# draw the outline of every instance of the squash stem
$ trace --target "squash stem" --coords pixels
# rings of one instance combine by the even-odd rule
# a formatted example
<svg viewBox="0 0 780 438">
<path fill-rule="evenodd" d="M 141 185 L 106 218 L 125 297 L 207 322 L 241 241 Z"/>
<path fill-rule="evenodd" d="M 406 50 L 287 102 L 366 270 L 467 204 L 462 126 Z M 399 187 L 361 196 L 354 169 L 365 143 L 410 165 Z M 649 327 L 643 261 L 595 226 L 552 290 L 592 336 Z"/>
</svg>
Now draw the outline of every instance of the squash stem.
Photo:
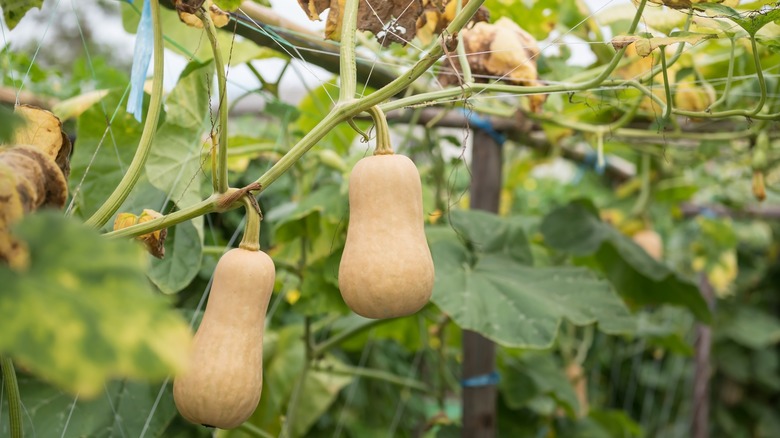
<svg viewBox="0 0 780 438">
<path fill-rule="evenodd" d="M 86 220 L 86 224 L 95 228 L 101 228 L 112 217 L 129 195 L 141 175 L 150 152 L 162 105 L 164 50 L 161 22 L 159 0 L 151 0 L 151 9 L 153 33 L 153 82 L 150 102 L 139 144 L 132 161 L 124 176 L 111 195 L 91 217 Z"/>
<path fill-rule="evenodd" d="M 203 22 L 204 28 L 211 44 L 216 69 L 218 86 L 219 102 L 218 106 L 219 116 L 219 137 L 217 153 L 217 172 L 216 176 L 212 175 L 215 180 L 215 184 L 219 193 L 227 192 L 228 186 L 227 155 L 228 137 L 228 110 L 226 90 L 226 81 L 225 66 L 223 61 L 216 34 L 216 30 L 210 15 L 201 9 L 196 16 Z"/>
<path fill-rule="evenodd" d="M 368 111 L 374 122 L 377 134 L 376 139 L 376 146 L 374 155 L 391 155 L 394 153 L 390 139 L 389 128 L 385 114 L 378 106 L 373 106 L 368 109 Z"/>
<path fill-rule="evenodd" d="M 23 434 L 21 400 L 16 373 L 11 358 L 7 356 L 3 356 L 0 360 L 0 366 L 2 370 L 3 379 L 5 383 L 5 391 L 9 406 L 9 415 L 11 438 L 22 438 Z"/>
<path fill-rule="evenodd" d="M 248 193 L 242 199 L 245 207 L 246 215 L 246 220 L 244 234 L 242 240 L 239 245 L 240 248 L 250 251 L 259 251 L 260 247 L 259 243 L 260 225 L 262 219 L 262 215 L 256 200 L 252 195 Z"/>
</svg>

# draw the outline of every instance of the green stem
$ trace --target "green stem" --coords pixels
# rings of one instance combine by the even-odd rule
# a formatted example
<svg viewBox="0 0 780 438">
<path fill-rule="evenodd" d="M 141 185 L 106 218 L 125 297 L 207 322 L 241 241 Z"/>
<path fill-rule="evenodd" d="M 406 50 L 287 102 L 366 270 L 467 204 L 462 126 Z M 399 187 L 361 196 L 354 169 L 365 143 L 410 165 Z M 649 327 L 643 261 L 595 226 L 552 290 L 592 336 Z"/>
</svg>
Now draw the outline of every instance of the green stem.
<svg viewBox="0 0 780 438">
<path fill-rule="evenodd" d="M 241 431 L 253 437 L 264 438 L 275 438 L 277 437 L 265 431 L 257 426 L 249 422 L 245 422 L 237 427 L 237 430 Z"/>
<path fill-rule="evenodd" d="M 216 179 L 216 185 L 219 193 L 225 193 L 229 187 L 228 180 L 227 159 L 228 137 L 228 110 L 226 90 L 226 78 L 225 67 L 216 34 L 216 29 L 210 16 L 201 9 L 197 15 L 203 23 L 206 34 L 211 44 L 216 69 L 218 86 L 219 102 L 218 106 L 219 116 L 219 136 L 217 170 L 217 174 L 211 176 Z"/>
<path fill-rule="evenodd" d="M 262 218 L 256 202 L 253 197 L 251 200 L 252 194 L 248 192 L 242 199 L 244 204 L 246 215 L 244 234 L 239 245 L 240 248 L 250 251 L 259 251 L 260 247 L 259 242 L 260 226 Z"/>
<path fill-rule="evenodd" d="M 665 70 L 664 66 L 659 64 L 652 67 L 652 69 L 647 73 L 639 79 L 639 82 L 644 83 L 651 81 L 660 71 Z M 666 60 L 666 64 L 667 68 L 675 64 L 676 62 L 681 56 L 684 51 L 685 47 L 685 43 L 680 43 L 677 48 L 675 52 L 670 59 Z M 692 21 L 692 14 L 689 14 L 686 19 L 686 21 L 682 30 L 684 32 L 688 32 Z"/>
<path fill-rule="evenodd" d="M 374 155 L 391 155 L 394 153 L 389 134 L 389 127 L 384 113 L 377 105 L 368 109 L 368 111 L 372 118 L 376 129 L 376 146 Z"/>
<path fill-rule="evenodd" d="M 21 401 L 17 378 L 11 357 L 3 356 L 0 359 L 0 366 L 5 384 L 5 390 L 9 408 L 9 417 L 11 438 L 23 438 L 23 433 Z"/>
<path fill-rule="evenodd" d="M 669 82 L 667 66 L 665 52 L 665 46 L 659 46 L 664 86 L 666 101 L 666 106 L 661 123 L 661 130 L 663 131 L 665 123 L 671 118 L 671 116 L 673 105 L 672 99 L 671 88 Z"/>
<path fill-rule="evenodd" d="M 759 114 L 765 104 L 767 97 L 767 92 L 765 80 L 763 73 L 760 59 L 754 35 L 750 38 L 756 72 L 760 90 L 760 97 L 755 107 L 751 110 L 728 110 L 717 112 L 708 112 L 704 111 L 700 112 L 675 110 L 676 114 L 692 117 L 701 118 L 721 118 L 735 116 L 740 116 L 764 120 L 780 120 L 780 114 Z"/>
<path fill-rule="evenodd" d="M 463 82 L 468 83 L 473 82 L 473 78 L 472 73 L 465 49 L 465 46 L 462 31 L 457 34 L 458 43 L 457 48 L 457 54 L 459 62 L 463 76 Z M 456 14 L 462 10 L 462 6 L 463 0 L 458 0 L 456 7 Z"/>
<path fill-rule="evenodd" d="M 307 316 L 304 323 L 304 336 L 305 358 L 302 371 L 296 384 L 288 404 L 283 433 L 286 438 L 290 438 L 294 437 L 294 429 L 296 416 L 300 401 L 308 374 L 311 367 L 313 357 L 311 343 L 311 329 L 312 322 L 311 317 Z"/>
<path fill-rule="evenodd" d="M 357 69 L 355 61 L 356 31 L 359 0 L 346 0 L 344 7 L 344 14 L 342 20 L 342 24 L 340 54 L 340 87 L 339 102 L 342 103 L 348 102 L 354 99 L 356 94 L 356 81 Z"/>
<path fill-rule="evenodd" d="M 381 370 L 359 367 L 353 367 L 345 365 L 339 365 L 338 368 L 314 367 L 315 370 L 338 375 L 343 375 L 367 378 L 387 382 L 399 386 L 412 389 L 426 393 L 430 392 L 430 388 L 424 383 L 413 379 L 401 377 L 391 373 Z"/>
<path fill-rule="evenodd" d="M 708 109 L 710 112 L 715 108 L 727 100 L 731 87 L 733 78 L 733 74 L 735 62 L 736 40 L 733 36 L 730 40 L 730 53 L 729 62 L 725 87 L 723 93 L 716 101 L 712 103 Z"/>
<path fill-rule="evenodd" d="M 177 224 L 218 210 L 217 206 L 219 197 L 212 195 L 212 196 L 200 202 L 153 220 L 104 234 L 106 237 L 115 238 L 126 238 L 139 236 L 148 233 L 164 228 L 170 227 Z"/>
<path fill-rule="evenodd" d="M 644 214 L 647 208 L 651 190 L 650 183 L 650 154 L 642 154 L 641 159 L 641 186 L 640 193 L 631 211 L 631 216 L 639 216 Z"/>
<path fill-rule="evenodd" d="M 369 320 L 361 324 L 343 331 L 314 346 L 312 349 L 312 357 L 318 357 L 348 339 L 356 335 L 372 328 L 378 325 L 393 320 L 376 319 L 378 320 Z"/>
<path fill-rule="evenodd" d="M 153 82 L 150 102 L 144 126 L 138 147 L 131 163 L 122 179 L 109 197 L 91 217 L 86 220 L 86 224 L 95 228 L 100 228 L 113 216 L 128 196 L 137 182 L 144 168 L 147 159 L 151 150 L 152 142 L 157 126 L 161 109 L 163 84 L 164 49 L 160 13 L 159 0 L 151 0 L 151 8 L 153 31 Z"/>
</svg>

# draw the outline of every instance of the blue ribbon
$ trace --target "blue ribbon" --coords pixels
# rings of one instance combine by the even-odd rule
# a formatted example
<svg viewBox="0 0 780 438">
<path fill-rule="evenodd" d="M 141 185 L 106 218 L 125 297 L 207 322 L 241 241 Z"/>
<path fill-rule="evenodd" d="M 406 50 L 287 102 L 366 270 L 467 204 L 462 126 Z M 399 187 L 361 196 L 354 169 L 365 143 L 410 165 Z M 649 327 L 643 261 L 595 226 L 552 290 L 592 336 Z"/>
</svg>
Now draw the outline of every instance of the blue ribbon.
<svg viewBox="0 0 780 438">
<path fill-rule="evenodd" d="M 467 379 L 463 379 L 461 382 L 462 387 L 476 387 L 496 385 L 499 381 L 500 377 L 497 371 L 490 372 L 492 373 L 473 376 Z"/>
<path fill-rule="evenodd" d="M 128 99 L 126 111 L 130 114 L 134 115 L 136 120 L 141 122 L 142 118 L 144 91 L 144 86 L 153 51 L 153 33 L 151 15 L 151 8 L 149 0 L 145 0 L 143 6 L 141 17 L 136 32 L 136 37 L 131 75 L 131 89 Z M 133 0 L 124 0 L 130 4 Z"/>
<path fill-rule="evenodd" d="M 489 119 L 480 116 L 472 111 L 460 108 L 460 110 L 468 120 L 470 126 L 481 130 L 486 133 L 501 147 L 506 142 L 506 136 L 495 130 Z"/>
</svg>

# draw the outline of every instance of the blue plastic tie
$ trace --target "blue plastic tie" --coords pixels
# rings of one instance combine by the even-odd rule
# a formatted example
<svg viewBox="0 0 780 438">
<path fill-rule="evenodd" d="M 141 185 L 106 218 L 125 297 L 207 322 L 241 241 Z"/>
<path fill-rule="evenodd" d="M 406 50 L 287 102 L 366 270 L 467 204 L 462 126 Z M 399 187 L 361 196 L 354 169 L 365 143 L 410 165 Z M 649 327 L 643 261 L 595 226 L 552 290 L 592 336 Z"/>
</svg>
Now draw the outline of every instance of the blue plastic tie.
<svg viewBox="0 0 780 438">
<path fill-rule="evenodd" d="M 144 86 L 153 51 L 153 38 L 150 0 L 145 0 L 143 6 L 141 17 L 137 28 L 132 67 L 131 74 L 131 89 L 128 99 L 126 111 L 130 114 L 134 115 L 136 120 L 141 122 L 142 118 L 144 91 Z M 133 0 L 124 0 L 130 4 Z"/>
<path fill-rule="evenodd" d="M 476 387 L 496 385 L 500 379 L 499 373 L 496 370 L 488 374 L 484 374 L 470 377 L 470 378 L 462 380 L 461 383 L 462 387 Z"/>
<path fill-rule="evenodd" d="M 467 117 L 470 126 L 481 130 L 486 133 L 501 147 L 506 141 L 506 136 L 495 130 L 489 119 L 480 116 L 474 112 L 460 107 L 460 111 Z"/>
</svg>

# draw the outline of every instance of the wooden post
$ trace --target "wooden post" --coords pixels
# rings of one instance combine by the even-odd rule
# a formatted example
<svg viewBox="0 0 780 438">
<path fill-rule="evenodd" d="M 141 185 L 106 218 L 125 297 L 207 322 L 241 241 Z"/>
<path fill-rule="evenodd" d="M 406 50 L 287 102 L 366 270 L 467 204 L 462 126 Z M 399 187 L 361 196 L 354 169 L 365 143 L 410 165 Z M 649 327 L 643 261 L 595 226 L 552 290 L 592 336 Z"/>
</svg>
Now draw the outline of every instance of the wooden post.
<svg viewBox="0 0 780 438">
<path fill-rule="evenodd" d="M 502 156 L 501 147 L 492 136 L 480 130 L 475 130 L 473 143 L 471 167 L 472 179 L 470 191 L 470 208 L 498 213 L 502 181 Z M 496 403 L 497 387 L 493 382 L 485 385 L 473 386 L 464 385 L 462 393 L 463 438 L 495 438 L 497 429 Z M 462 341 L 464 359 L 461 379 L 465 381 L 476 376 L 490 376 L 495 370 L 495 352 L 496 348 L 494 343 L 475 332 L 464 330 Z"/>
</svg>

